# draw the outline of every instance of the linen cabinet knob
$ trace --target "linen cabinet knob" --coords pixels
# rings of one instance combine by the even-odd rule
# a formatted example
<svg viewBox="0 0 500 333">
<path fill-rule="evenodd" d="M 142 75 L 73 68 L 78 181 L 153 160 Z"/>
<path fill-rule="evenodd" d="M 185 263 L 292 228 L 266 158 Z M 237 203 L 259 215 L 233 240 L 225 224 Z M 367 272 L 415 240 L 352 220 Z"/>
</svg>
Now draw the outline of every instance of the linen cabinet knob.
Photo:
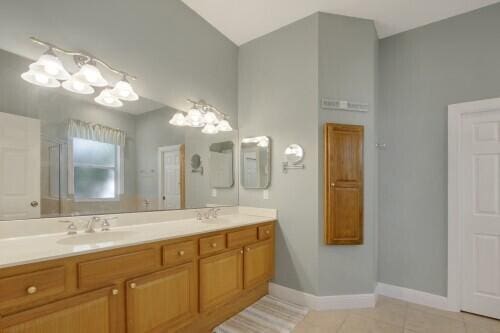
<svg viewBox="0 0 500 333">
<path fill-rule="evenodd" d="M 37 287 L 35 286 L 31 286 L 27 288 L 27 293 L 31 295 L 36 293 L 37 291 Z"/>
<path fill-rule="evenodd" d="M 137 287 L 136 283 L 131 283 L 130 286 L 131 289 L 133 289 Z"/>
</svg>

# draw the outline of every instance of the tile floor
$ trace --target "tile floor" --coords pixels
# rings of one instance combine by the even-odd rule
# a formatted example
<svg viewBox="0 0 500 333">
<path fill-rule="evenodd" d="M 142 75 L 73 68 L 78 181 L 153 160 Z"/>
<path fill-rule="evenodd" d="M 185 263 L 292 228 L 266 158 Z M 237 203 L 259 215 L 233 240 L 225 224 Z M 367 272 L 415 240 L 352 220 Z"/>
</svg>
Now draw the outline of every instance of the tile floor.
<svg viewBox="0 0 500 333">
<path fill-rule="evenodd" d="M 304 320 L 298 324 L 293 333 L 417 333 L 421 332 L 430 333 L 500 333 L 500 321 L 464 313 L 457 313 L 444 311 L 390 298 L 379 296 L 376 307 L 367 309 L 340 310 L 326 311 L 310 311 Z"/>
</svg>

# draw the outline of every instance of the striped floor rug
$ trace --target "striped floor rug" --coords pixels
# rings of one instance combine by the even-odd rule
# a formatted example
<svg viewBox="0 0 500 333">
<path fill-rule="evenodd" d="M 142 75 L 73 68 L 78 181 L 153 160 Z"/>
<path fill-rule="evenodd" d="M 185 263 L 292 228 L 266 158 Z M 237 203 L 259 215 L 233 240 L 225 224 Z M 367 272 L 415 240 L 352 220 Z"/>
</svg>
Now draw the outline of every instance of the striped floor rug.
<svg viewBox="0 0 500 333">
<path fill-rule="evenodd" d="M 290 333 L 294 328 L 308 313 L 308 309 L 291 303 L 286 302 L 277 298 L 267 295 L 252 305 L 220 325 L 214 329 L 214 333 Z"/>
</svg>

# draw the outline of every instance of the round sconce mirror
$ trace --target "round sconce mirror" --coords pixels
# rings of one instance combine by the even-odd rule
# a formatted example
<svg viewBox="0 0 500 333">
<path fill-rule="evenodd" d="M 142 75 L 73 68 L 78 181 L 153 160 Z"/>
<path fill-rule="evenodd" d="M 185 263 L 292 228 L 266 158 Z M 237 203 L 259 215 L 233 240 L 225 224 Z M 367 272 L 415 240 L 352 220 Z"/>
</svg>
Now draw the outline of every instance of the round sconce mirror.
<svg viewBox="0 0 500 333">
<path fill-rule="evenodd" d="M 303 160 L 304 156 L 304 151 L 303 149 L 300 145 L 296 144 L 291 144 L 286 148 L 285 153 L 285 158 L 288 163 L 293 164 L 297 164 L 301 162 Z"/>
<path fill-rule="evenodd" d="M 193 154 L 191 160 L 191 166 L 193 169 L 197 169 L 200 168 L 201 164 L 201 158 L 199 154 Z"/>
</svg>

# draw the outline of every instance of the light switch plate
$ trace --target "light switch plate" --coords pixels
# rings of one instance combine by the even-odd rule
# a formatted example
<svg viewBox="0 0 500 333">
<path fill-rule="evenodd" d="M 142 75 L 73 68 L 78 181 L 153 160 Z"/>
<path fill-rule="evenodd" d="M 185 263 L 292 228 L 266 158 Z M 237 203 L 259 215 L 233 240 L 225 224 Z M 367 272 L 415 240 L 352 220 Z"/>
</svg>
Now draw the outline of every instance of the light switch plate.
<svg viewBox="0 0 500 333">
<path fill-rule="evenodd" d="M 268 191 L 267 189 L 263 191 L 263 199 L 265 200 L 269 199 L 269 189 Z"/>
<path fill-rule="evenodd" d="M 212 189 L 212 194 L 211 192 L 212 197 L 217 197 L 217 189 Z"/>
</svg>

